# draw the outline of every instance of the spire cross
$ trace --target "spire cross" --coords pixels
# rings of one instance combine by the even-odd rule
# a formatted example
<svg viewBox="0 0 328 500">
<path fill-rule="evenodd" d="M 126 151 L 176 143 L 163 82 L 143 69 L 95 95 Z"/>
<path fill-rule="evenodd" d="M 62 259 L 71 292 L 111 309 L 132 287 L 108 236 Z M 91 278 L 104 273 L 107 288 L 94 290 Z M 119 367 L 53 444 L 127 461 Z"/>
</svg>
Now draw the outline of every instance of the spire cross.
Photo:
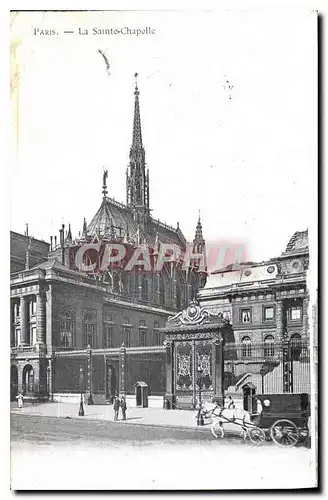
<svg viewBox="0 0 328 500">
<path fill-rule="evenodd" d="M 135 79 L 135 89 L 137 92 L 138 88 L 138 74 L 137 71 L 134 75 Z"/>
<path fill-rule="evenodd" d="M 103 184 L 102 189 L 103 189 L 102 193 L 104 197 L 106 197 L 108 193 L 107 188 L 107 184 L 108 170 L 103 169 Z"/>
</svg>

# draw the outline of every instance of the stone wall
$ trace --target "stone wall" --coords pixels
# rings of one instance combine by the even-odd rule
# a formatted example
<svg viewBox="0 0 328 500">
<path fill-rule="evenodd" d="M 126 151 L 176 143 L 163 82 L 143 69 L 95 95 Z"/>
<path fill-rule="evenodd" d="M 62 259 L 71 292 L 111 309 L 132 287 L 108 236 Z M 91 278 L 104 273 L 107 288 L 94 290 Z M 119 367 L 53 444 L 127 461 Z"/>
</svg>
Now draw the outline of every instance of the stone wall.
<svg viewBox="0 0 328 500">
<path fill-rule="evenodd" d="M 73 347 L 77 349 L 81 349 L 85 347 L 83 344 L 83 322 L 84 314 L 90 311 L 95 315 L 96 321 L 96 334 L 93 348 L 110 347 L 106 346 L 105 321 L 107 321 L 107 326 L 111 326 L 112 336 L 112 342 L 111 347 L 120 347 L 124 339 L 123 334 L 123 325 L 127 323 L 130 329 L 130 347 L 140 346 L 139 341 L 140 326 L 142 326 L 145 337 L 145 346 L 157 345 L 161 341 L 156 332 L 156 323 L 158 328 L 164 327 L 168 316 L 166 312 L 152 309 L 146 306 L 135 305 L 127 303 L 125 304 L 108 301 L 101 293 L 94 290 L 88 290 L 73 284 L 54 284 L 53 289 L 53 342 L 56 347 L 60 347 L 60 319 L 62 311 L 67 310 L 71 311 L 74 319 L 73 340 Z"/>
</svg>

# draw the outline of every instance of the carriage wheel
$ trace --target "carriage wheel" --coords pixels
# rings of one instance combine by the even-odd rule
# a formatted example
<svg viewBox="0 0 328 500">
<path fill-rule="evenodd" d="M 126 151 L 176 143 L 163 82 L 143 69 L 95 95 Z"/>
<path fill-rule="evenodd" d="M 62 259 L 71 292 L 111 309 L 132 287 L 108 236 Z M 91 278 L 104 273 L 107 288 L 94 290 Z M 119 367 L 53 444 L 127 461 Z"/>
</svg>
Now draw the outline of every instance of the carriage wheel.
<svg viewBox="0 0 328 500">
<path fill-rule="evenodd" d="M 292 422 L 284 419 L 285 420 L 279 420 L 274 423 L 271 428 L 271 432 L 270 433 L 273 440 L 277 445 L 284 446 L 295 446 L 299 439 L 299 431 L 296 425 Z"/>
<path fill-rule="evenodd" d="M 252 443 L 258 445 L 262 444 L 265 440 L 266 436 L 264 431 L 262 428 L 256 427 L 255 428 L 249 429 L 248 430 L 248 435 Z"/>
</svg>

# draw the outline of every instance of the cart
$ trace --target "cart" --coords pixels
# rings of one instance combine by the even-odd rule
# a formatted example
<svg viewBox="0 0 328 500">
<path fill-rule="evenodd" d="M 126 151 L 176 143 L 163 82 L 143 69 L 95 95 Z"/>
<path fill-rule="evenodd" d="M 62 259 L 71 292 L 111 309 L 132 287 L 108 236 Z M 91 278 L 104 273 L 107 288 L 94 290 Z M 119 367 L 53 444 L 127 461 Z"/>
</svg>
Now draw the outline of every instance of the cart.
<svg viewBox="0 0 328 500">
<path fill-rule="evenodd" d="M 248 436 L 252 443 L 259 445 L 266 440 L 273 440 L 276 445 L 283 446 L 294 446 L 303 440 L 304 441 L 309 438 L 308 424 L 310 413 L 310 399 L 308 394 L 304 393 L 299 394 L 293 393 L 285 393 L 281 394 L 264 394 L 253 396 L 258 400 L 261 411 L 255 415 L 251 422 L 242 421 L 242 422 L 225 417 L 222 408 L 218 414 L 214 409 L 209 413 L 220 418 L 221 422 L 234 423 L 242 428 L 244 437 Z"/>
<path fill-rule="evenodd" d="M 265 440 L 271 438 L 278 446 L 294 446 L 307 439 L 309 435 L 308 424 L 310 413 L 310 398 L 308 394 L 304 393 L 285 393 L 281 394 L 262 394 L 254 397 L 259 401 L 261 407 L 261 411 L 259 415 L 255 416 L 251 426 L 247 428 L 249 438 L 253 443 L 260 444 Z"/>
</svg>

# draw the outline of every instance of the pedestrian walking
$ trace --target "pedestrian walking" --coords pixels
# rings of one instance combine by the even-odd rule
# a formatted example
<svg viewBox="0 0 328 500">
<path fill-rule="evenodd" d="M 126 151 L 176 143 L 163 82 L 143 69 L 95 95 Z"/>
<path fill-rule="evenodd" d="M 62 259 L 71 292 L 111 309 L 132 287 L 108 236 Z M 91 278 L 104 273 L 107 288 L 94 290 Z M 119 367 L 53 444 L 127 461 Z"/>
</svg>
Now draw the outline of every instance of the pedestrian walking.
<svg viewBox="0 0 328 500">
<path fill-rule="evenodd" d="M 114 420 L 117 421 L 118 419 L 119 410 L 120 406 L 120 401 L 118 397 L 116 396 L 114 400 L 113 409 L 114 407 Z"/>
<path fill-rule="evenodd" d="M 122 396 L 120 404 L 121 405 L 122 413 L 122 420 L 126 420 L 126 412 L 127 406 L 126 401 L 124 396 Z"/>
<path fill-rule="evenodd" d="M 23 406 L 23 395 L 20 393 L 18 393 L 16 397 L 18 406 L 18 408 L 22 408 Z"/>
</svg>

